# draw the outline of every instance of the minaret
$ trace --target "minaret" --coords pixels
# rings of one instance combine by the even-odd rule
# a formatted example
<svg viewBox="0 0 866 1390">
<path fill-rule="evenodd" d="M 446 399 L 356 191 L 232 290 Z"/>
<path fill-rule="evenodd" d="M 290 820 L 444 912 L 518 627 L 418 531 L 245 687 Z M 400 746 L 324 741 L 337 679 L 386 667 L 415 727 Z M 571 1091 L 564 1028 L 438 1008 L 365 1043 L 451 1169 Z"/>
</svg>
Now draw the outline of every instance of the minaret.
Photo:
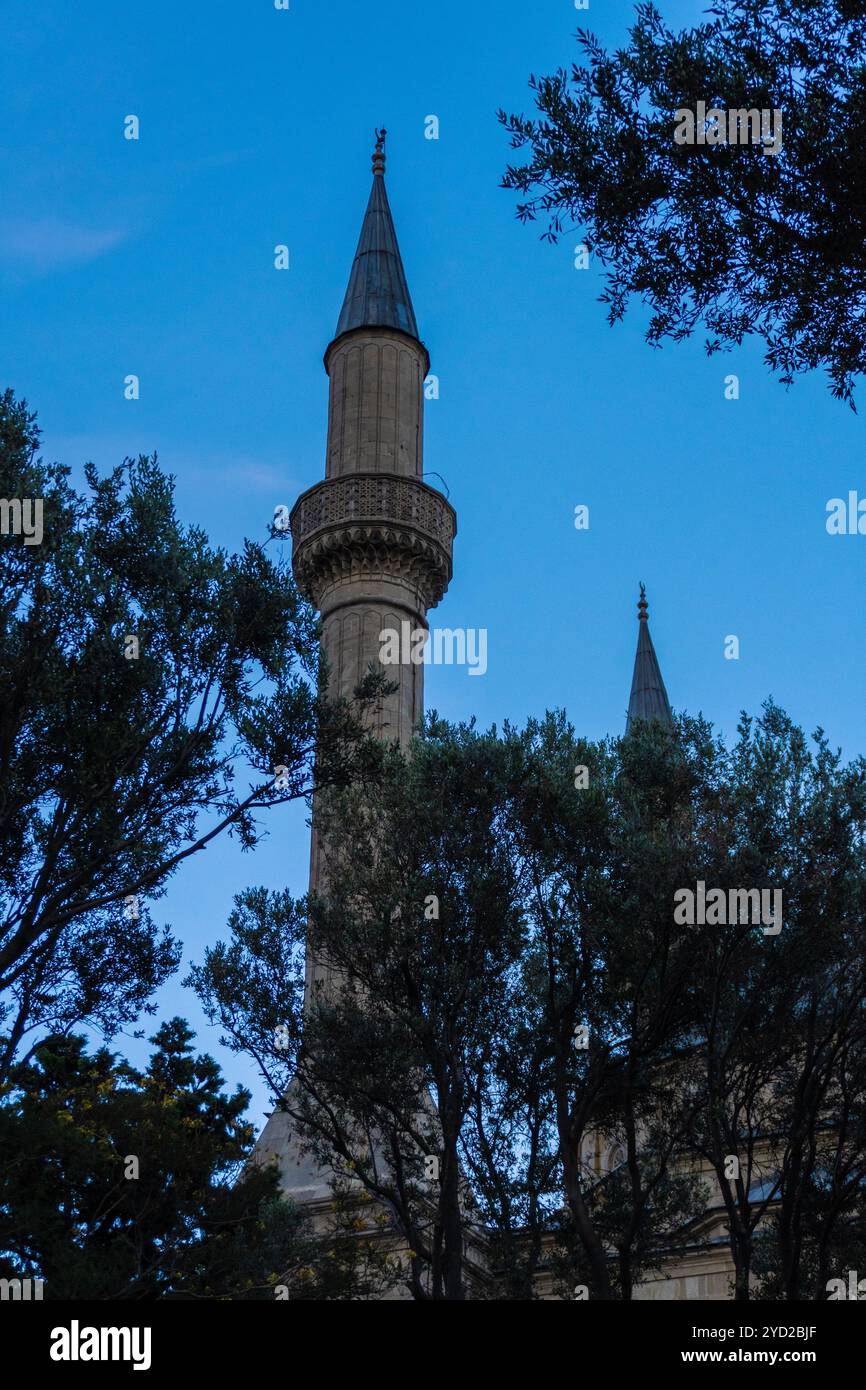
<svg viewBox="0 0 866 1390">
<path fill-rule="evenodd" d="M 372 666 L 378 670 L 383 632 L 427 629 L 426 613 L 440 601 L 451 578 L 456 515 L 444 496 L 422 481 L 424 383 L 430 359 L 418 331 L 386 192 L 384 130 L 378 132 L 372 167 L 373 184 L 336 333 L 323 358 L 330 382 L 325 480 L 303 493 L 291 513 L 294 573 L 300 588 L 321 613 L 323 653 L 330 669 L 330 695 L 348 697 Z M 406 746 L 423 713 L 423 663 L 406 663 L 382 668 L 396 691 L 379 703 L 373 727 L 380 736 Z M 328 972 L 307 952 L 307 998 Z M 319 855 L 314 831 L 311 849 L 310 892 L 320 887 Z"/>
<path fill-rule="evenodd" d="M 441 601 L 451 577 L 456 514 L 442 494 L 422 481 L 424 380 L 430 367 L 428 353 L 420 339 L 392 219 L 385 184 L 384 130 L 380 131 L 373 156 L 373 184 L 336 333 L 323 358 L 330 382 L 325 478 L 300 496 L 291 513 L 294 573 L 299 586 L 321 614 L 323 653 L 330 671 L 329 695 L 349 697 L 371 667 L 378 670 L 383 632 L 427 629 L 427 611 Z M 328 1198 L 327 1175 L 300 1154 L 289 1115 L 275 1110 L 257 1144 L 258 1155 L 278 1157 L 284 1189 L 302 1203 Z M 406 746 L 423 712 L 423 664 L 407 663 L 381 668 L 396 690 L 378 704 L 373 727 L 381 737 Z M 306 1002 L 308 1009 L 319 990 L 328 988 L 329 970 L 307 941 Z M 310 892 L 323 889 L 316 830 L 311 841 Z"/>
<path fill-rule="evenodd" d="M 673 716 L 648 626 L 648 609 L 645 586 L 641 583 L 638 605 L 639 633 L 627 719 L 626 732 L 630 730 L 636 720 L 657 720 L 669 727 L 673 726 Z"/>
</svg>

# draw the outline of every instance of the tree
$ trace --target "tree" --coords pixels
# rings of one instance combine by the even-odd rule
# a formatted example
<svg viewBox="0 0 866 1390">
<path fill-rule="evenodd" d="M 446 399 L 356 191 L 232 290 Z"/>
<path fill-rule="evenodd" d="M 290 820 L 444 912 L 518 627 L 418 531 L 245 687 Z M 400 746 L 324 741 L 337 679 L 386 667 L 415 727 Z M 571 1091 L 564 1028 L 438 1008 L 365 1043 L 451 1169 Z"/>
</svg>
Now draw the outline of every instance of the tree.
<svg viewBox="0 0 866 1390">
<path fill-rule="evenodd" d="M 254 1128 L 244 1119 L 250 1093 L 240 1088 L 227 1096 L 218 1066 L 209 1055 L 193 1055 L 191 1032 L 182 1019 L 172 1019 L 151 1040 L 156 1048 L 144 1073 L 101 1048 L 89 1055 L 80 1036 L 45 1039 L 15 1083 L 0 1091 L 0 1277 L 44 1279 L 46 1299 L 346 1299 L 368 1294 L 376 1258 L 357 1237 L 344 1208 L 339 1205 L 325 1245 L 298 1210 L 280 1197 L 276 1170 L 249 1163 Z"/>
<path fill-rule="evenodd" d="M 521 947 L 521 924 L 512 872 L 498 832 L 511 749 L 507 743 L 431 722 L 430 736 L 418 740 L 410 758 L 390 749 L 380 785 L 333 794 L 319 802 L 315 815 L 328 898 L 303 904 L 257 890 L 241 899 L 231 921 L 233 943 L 214 947 L 191 976 L 210 1018 L 222 1024 L 232 1047 L 255 1056 L 280 1106 L 288 1111 L 324 1167 L 350 1175 L 365 1198 L 374 1198 L 384 1241 L 395 1235 L 408 1253 L 406 1282 L 414 1298 L 459 1300 L 484 1290 L 484 1276 L 466 1257 L 466 1244 L 480 1222 L 461 1170 L 461 1139 L 510 1010 L 517 1001 L 515 969 Z M 304 1020 L 298 957 L 305 916 L 309 913 L 317 951 L 341 986 L 314 1001 Z"/>
<path fill-rule="evenodd" d="M 646 339 L 653 346 L 686 338 L 703 324 L 708 354 L 740 344 L 749 333 L 764 339 L 766 363 L 787 385 L 803 370 L 825 368 L 834 396 L 853 404 L 854 379 L 866 366 L 866 19 L 857 0 L 734 0 L 709 9 L 709 21 L 678 33 L 667 28 L 653 4 L 639 3 L 627 46 L 609 54 L 589 32 L 577 31 L 583 61 L 531 82 L 540 119 L 498 113 L 516 148 L 531 147 L 526 163 L 508 166 L 503 185 L 527 197 L 516 209 L 524 222 L 545 215 L 551 241 L 572 224 L 606 270 L 603 294 L 610 324 L 622 319 L 632 296 L 651 310 Z M 675 143 L 677 112 L 693 112 L 702 138 L 699 102 L 712 113 L 707 143 Z M 774 154 L 761 149 L 760 111 L 782 112 Z M 743 111 L 738 134 L 732 133 L 729 112 Z M 730 138 L 714 144 L 720 119 Z"/>
<path fill-rule="evenodd" d="M 672 1030 L 683 1027 L 666 986 L 651 1005 L 649 985 L 638 998 L 639 1027 L 623 1023 L 624 960 L 634 961 L 639 930 L 630 915 L 613 910 L 606 880 L 612 865 L 613 757 L 610 751 L 578 742 L 563 719 L 552 716 L 519 730 L 484 733 L 431 718 L 406 755 L 392 751 L 380 785 L 333 794 L 317 808 L 316 827 L 325 861 L 326 899 L 305 904 L 258 889 L 242 897 L 231 920 L 232 943 L 216 945 L 191 975 L 210 1019 L 221 1023 L 231 1047 L 255 1057 L 275 1096 L 326 1170 L 349 1172 L 410 1251 L 407 1284 L 415 1298 L 528 1297 L 558 1224 L 556 1198 L 563 1199 L 574 1238 L 563 1236 L 570 1283 L 587 1268 L 596 1297 L 613 1297 L 610 1270 L 611 1184 L 588 1198 L 581 1143 L 593 1127 L 611 1127 L 615 1096 L 634 1129 L 640 1120 L 642 1147 L 617 1206 L 627 1233 L 620 1243 L 618 1272 L 627 1298 L 639 1271 L 654 1266 L 659 1233 L 671 1236 L 696 1206 L 695 1185 L 676 1180 L 670 1170 L 677 1129 L 664 1145 L 648 1135 L 650 1072 L 670 1056 Z M 302 1012 L 300 951 L 307 912 L 320 958 L 328 961 L 333 989 Z M 588 1067 L 573 1046 L 576 1019 L 590 1017 L 595 1032 Z M 575 762 L 593 766 L 592 791 L 575 791 Z M 603 966 L 615 929 L 620 934 L 616 961 Z M 682 967 L 672 988 L 682 991 Z"/>
<path fill-rule="evenodd" d="M 329 795 L 315 816 L 327 885 L 326 901 L 305 903 L 257 890 L 243 897 L 231 919 L 232 941 L 215 946 L 191 979 L 233 1049 L 255 1057 L 277 1100 L 324 1168 L 353 1183 L 386 1244 L 411 1251 L 405 1280 L 415 1298 L 536 1297 L 545 1265 L 565 1297 L 584 1284 L 593 1299 L 625 1299 L 693 1240 L 727 1238 L 738 1299 L 752 1297 L 758 1277 L 772 1296 L 809 1297 L 862 1242 L 864 1029 L 866 998 L 862 933 L 866 863 L 866 761 L 844 765 L 819 732 L 815 745 L 771 702 L 729 748 L 703 720 L 680 717 L 674 730 L 641 721 L 621 740 L 581 741 L 561 714 L 486 734 L 431 718 L 405 754 L 390 752 L 380 784 Z M 302 1007 L 301 964 L 307 914 L 320 958 L 329 964 L 331 990 Z M 719 915 L 718 903 L 782 893 L 782 921 Z M 713 909 L 682 920 L 676 905 L 703 882 Z"/>
<path fill-rule="evenodd" d="M 375 764 L 376 749 L 357 721 L 372 693 L 362 692 L 357 708 L 316 688 L 318 653 L 314 614 L 300 598 L 287 569 L 249 540 L 239 556 L 212 549 L 200 527 L 182 527 L 175 514 L 171 480 L 160 472 L 155 457 L 128 461 L 103 478 L 88 464 L 84 494 L 71 487 L 68 469 L 37 458 L 39 435 L 34 416 L 8 390 L 0 399 L 0 497 L 35 502 L 42 512 L 39 544 L 11 528 L 0 539 L 0 912 L 0 1081 L 45 1031 L 65 1032 L 84 1020 L 110 1034 L 137 1017 L 152 992 L 176 967 L 179 949 L 166 930 L 154 926 L 147 907 L 182 862 L 228 830 L 246 849 L 257 843 L 259 811 L 310 794 L 314 781 L 343 783 Z M 246 765 L 254 778 L 245 790 L 236 784 Z"/>
<path fill-rule="evenodd" d="M 47 1298 L 139 1299 L 165 1296 L 179 1287 L 223 1294 L 233 1283 L 218 1283 L 205 1275 L 208 1229 L 238 1249 L 244 1243 L 247 1255 L 228 1276 L 240 1288 L 252 1274 L 251 1251 L 257 1256 L 256 1278 L 263 1279 L 263 1211 L 277 1198 L 272 1174 L 252 1173 L 248 1184 L 229 1186 L 226 1177 L 239 1174 L 253 1134 L 242 1118 L 250 1096 L 239 1089 L 230 1098 L 221 1091 L 222 1077 L 212 1058 L 192 1055 L 190 1030 L 178 1018 L 160 1028 L 152 1041 L 156 1048 L 146 1072 L 141 1074 L 103 1048 L 88 1056 L 81 1036 L 55 1037 L 40 1043 L 31 1062 L 20 1070 L 16 1084 L 4 1087 L 0 1109 L 0 1150 L 4 1177 L 0 1207 L 0 1251 L 6 1276 L 44 1278 Z M 188 1279 L 186 1265 L 193 1264 L 198 1278 Z"/>
<path fill-rule="evenodd" d="M 781 893 L 783 920 L 778 934 L 735 922 L 699 928 L 702 969 L 698 983 L 702 1047 L 693 1054 L 704 1103 L 689 1131 L 692 1144 L 712 1163 L 727 1216 L 737 1299 L 750 1299 L 758 1272 L 763 1296 L 821 1298 L 839 1250 L 850 1242 L 866 1176 L 862 1131 L 866 1073 L 866 959 L 862 934 L 866 903 L 866 762 L 844 765 L 819 730 L 812 747 L 786 714 L 769 701 L 758 720 L 742 719 L 737 744 L 718 751 L 696 825 L 703 850 L 700 877 L 728 889 L 773 882 Z"/>
<path fill-rule="evenodd" d="M 561 1206 L 556 1219 L 560 1288 L 567 1294 L 584 1282 L 594 1297 L 630 1299 L 641 1276 L 658 1269 L 704 1201 L 703 1185 L 678 1170 L 684 1127 L 694 1103 L 672 1080 L 693 1028 L 696 955 L 690 942 L 678 940 L 670 905 L 689 843 L 687 809 L 694 785 L 677 737 L 658 725 L 639 725 L 626 739 L 600 744 L 579 743 L 563 720 L 551 718 L 529 727 L 530 755 L 515 801 L 515 830 L 528 871 L 526 905 L 533 945 L 525 978 L 540 1047 L 549 1060 L 542 1078 L 553 1123 Z"/>
</svg>

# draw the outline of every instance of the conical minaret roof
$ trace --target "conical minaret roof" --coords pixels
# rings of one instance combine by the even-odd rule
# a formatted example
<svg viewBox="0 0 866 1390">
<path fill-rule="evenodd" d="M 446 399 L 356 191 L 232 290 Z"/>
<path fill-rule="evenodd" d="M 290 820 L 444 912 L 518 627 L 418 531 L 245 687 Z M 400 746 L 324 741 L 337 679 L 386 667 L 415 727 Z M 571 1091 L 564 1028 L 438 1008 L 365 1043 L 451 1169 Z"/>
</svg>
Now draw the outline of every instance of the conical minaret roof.
<svg viewBox="0 0 866 1390">
<path fill-rule="evenodd" d="M 377 143 L 373 158 L 373 184 L 335 337 L 361 327 L 381 327 L 398 329 L 416 338 L 419 334 L 398 245 L 384 180 L 385 163 L 384 142 L 386 131 L 377 131 Z"/>
<path fill-rule="evenodd" d="M 669 726 L 673 725 L 672 712 L 648 626 L 648 606 L 645 594 L 645 586 L 641 582 L 638 606 L 639 632 L 626 728 L 627 733 L 637 719 L 651 720 L 655 719 Z"/>
</svg>

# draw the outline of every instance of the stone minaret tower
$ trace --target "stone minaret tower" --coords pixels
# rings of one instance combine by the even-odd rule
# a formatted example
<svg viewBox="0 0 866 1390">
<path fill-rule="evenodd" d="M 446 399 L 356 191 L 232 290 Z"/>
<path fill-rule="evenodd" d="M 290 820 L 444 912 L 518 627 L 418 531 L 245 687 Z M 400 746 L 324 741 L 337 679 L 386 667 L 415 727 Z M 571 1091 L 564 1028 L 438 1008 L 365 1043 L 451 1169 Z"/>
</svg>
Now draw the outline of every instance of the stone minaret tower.
<svg viewBox="0 0 866 1390">
<path fill-rule="evenodd" d="M 321 613 L 323 651 L 330 669 L 330 694 L 348 696 L 379 657 L 383 631 L 427 628 L 426 612 L 440 601 L 451 578 L 456 515 L 444 496 L 423 481 L 423 403 L 429 356 L 419 336 L 385 188 L 384 130 L 379 133 L 373 158 L 373 184 L 337 329 L 323 359 L 330 383 L 325 479 L 303 493 L 292 510 L 293 566 L 298 585 Z M 327 1178 L 298 1153 L 287 1114 L 275 1111 L 256 1145 L 260 1155 L 279 1157 L 285 1189 L 301 1202 L 328 1198 Z M 375 728 L 381 737 L 406 745 L 423 712 L 423 663 L 386 666 L 387 679 L 398 688 L 378 709 Z M 327 988 L 328 969 L 307 945 L 306 992 L 308 1006 L 317 988 Z M 310 891 L 321 888 L 319 854 L 314 831 L 311 849 Z"/>
</svg>

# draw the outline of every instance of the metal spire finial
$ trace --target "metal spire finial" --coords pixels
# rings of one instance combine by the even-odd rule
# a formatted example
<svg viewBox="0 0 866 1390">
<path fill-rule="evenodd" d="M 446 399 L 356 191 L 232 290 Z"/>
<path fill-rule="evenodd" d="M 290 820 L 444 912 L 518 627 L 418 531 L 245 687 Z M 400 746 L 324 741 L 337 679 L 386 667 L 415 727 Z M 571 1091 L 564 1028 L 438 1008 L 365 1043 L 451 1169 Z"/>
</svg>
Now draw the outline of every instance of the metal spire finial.
<svg viewBox="0 0 866 1390">
<path fill-rule="evenodd" d="M 359 327 L 395 328 L 418 340 L 419 334 L 397 241 L 384 178 L 386 129 L 376 130 L 376 144 L 373 156 L 373 175 L 371 192 L 335 337 Z"/>
<path fill-rule="evenodd" d="M 648 617 L 648 604 L 646 598 L 646 589 L 644 583 L 640 581 L 640 597 L 638 603 L 639 614 L 638 612 L 639 621 L 646 622 Z"/>
<path fill-rule="evenodd" d="M 374 175 L 384 175 L 385 171 L 385 152 L 384 148 L 387 131 L 384 127 L 375 131 L 376 137 L 376 145 L 373 155 L 372 170 Z"/>
</svg>

